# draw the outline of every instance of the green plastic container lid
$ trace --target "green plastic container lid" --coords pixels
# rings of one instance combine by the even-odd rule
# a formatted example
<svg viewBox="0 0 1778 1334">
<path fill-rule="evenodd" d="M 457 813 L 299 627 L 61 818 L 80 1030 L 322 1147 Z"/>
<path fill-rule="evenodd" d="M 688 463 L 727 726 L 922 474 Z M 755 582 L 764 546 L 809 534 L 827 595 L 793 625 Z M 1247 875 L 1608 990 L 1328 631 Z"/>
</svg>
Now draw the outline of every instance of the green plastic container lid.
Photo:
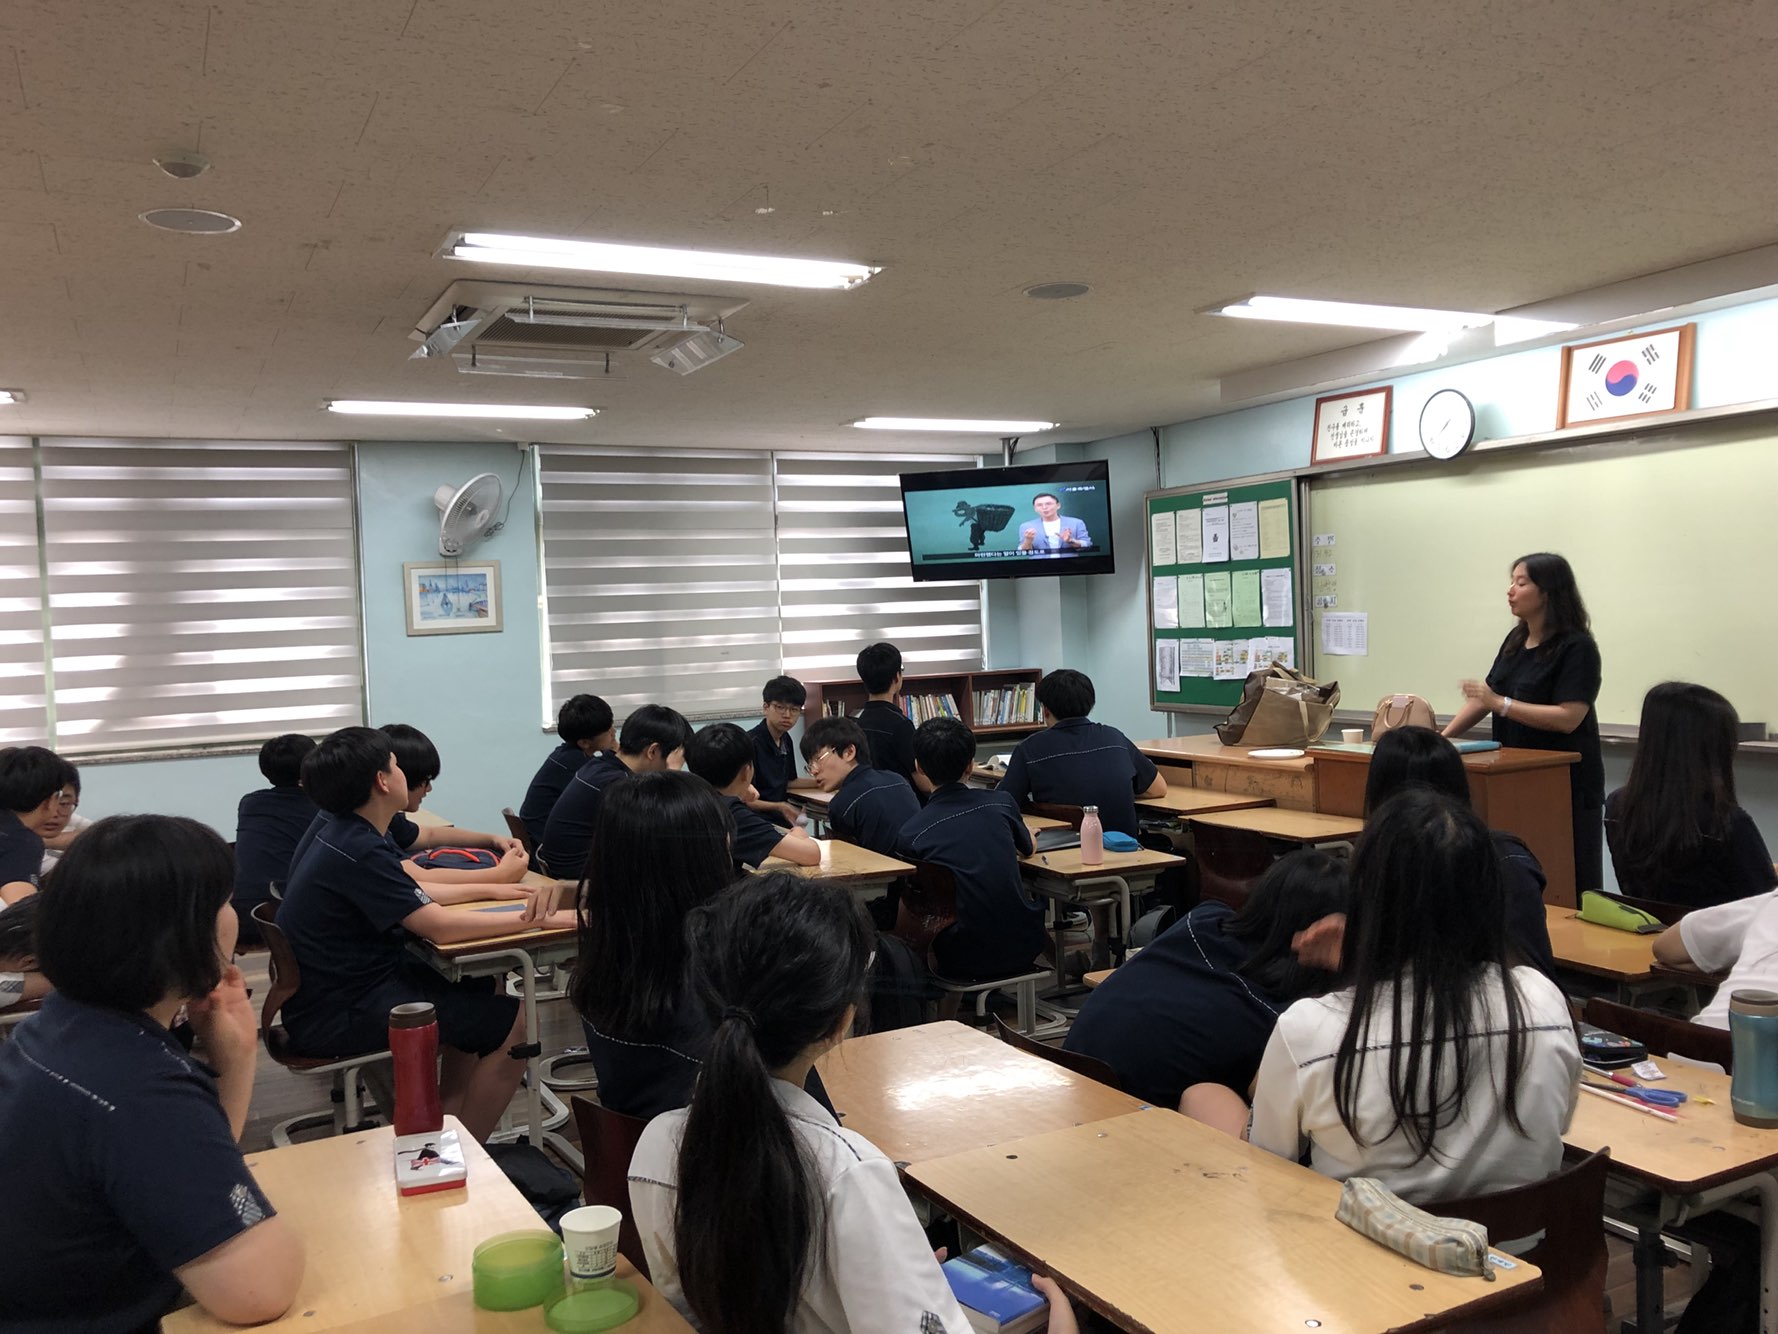
<svg viewBox="0 0 1778 1334">
<path fill-rule="evenodd" d="M 505 1233 L 486 1240 L 474 1249 L 472 1263 L 474 1302 L 481 1309 L 503 1311 L 537 1306 L 560 1294 L 563 1284 L 563 1245 L 554 1233 L 540 1230 Z"/>
<path fill-rule="evenodd" d="M 593 1334 L 621 1325 L 635 1316 L 639 1308 L 639 1299 L 636 1289 L 625 1280 L 614 1280 L 606 1286 L 569 1293 L 546 1308 L 546 1324 L 560 1334 Z"/>
</svg>

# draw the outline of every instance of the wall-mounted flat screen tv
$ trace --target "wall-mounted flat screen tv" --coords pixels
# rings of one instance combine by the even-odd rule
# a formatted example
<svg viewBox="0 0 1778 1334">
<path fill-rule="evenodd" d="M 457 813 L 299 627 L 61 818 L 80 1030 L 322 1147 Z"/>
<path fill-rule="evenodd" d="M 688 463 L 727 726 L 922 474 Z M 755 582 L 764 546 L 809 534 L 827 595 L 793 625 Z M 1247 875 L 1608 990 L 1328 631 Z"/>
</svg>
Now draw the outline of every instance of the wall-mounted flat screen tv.
<svg viewBox="0 0 1778 1334">
<path fill-rule="evenodd" d="M 1108 462 L 1096 461 L 906 474 L 900 477 L 913 580 L 922 581 L 1113 573 L 1114 562 Z"/>
</svg>

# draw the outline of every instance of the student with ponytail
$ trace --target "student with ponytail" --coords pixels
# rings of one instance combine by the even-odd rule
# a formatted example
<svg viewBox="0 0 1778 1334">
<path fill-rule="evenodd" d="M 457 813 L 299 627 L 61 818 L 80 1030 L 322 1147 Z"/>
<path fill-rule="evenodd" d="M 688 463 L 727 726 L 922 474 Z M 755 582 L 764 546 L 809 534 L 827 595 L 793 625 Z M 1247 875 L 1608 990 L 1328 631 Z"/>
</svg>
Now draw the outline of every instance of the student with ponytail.
<svg viewBox="0 0 1778 1334">
<path fill-rule="evenodd" d="M 876 936 L 869 919 L 842 888 L 781 873 L 752 877 L 689 914 L 687 938 L 700 995 L 714 1022 L 691 1106 L 653 1119 L 639 1142 L 629 1171 L 631 1203 L 655 1285 L 705 1334 L 969 1334 L 970 1324 L 947 1284 L 888 1158 L 805 1093 L 802 1086 L 816 1059 L 848 1036 L 865 993 Z M 1035 1280 L 1051 1303 L 1051 1334 L 1077 1334 L 1072 1310 L 1055 1284 Z"/>
</svg>

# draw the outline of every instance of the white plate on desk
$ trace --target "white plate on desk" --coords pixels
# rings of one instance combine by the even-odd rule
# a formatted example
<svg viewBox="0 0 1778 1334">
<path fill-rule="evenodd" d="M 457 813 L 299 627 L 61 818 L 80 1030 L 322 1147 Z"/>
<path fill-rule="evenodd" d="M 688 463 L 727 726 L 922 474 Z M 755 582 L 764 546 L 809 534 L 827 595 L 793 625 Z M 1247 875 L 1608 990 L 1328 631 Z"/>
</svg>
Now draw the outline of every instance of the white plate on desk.
<svg viewBox="0 0 1778 1334">
<path fill-rule="evenodd" d="M 1301 758 L 1305 756 L 1305 750 L 1298 748 L 1258 748 L 1249 752 L 1249 758 L 1259 760 L 1284 760 Z"/>
</svg>

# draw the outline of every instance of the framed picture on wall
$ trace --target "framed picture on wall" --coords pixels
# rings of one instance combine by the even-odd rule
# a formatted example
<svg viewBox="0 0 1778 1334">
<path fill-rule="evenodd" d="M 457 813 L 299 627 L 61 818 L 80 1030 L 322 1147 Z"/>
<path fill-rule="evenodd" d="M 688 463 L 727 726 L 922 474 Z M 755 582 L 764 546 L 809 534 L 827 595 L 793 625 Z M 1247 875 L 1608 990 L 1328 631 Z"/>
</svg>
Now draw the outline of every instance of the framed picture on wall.
<svg viewBox="0 0 1778 1334">
<path fill-rule="evenodd" d="M 499 632 L 502 628 L 499 562 L 408 562 L 403 565 L 407 634 L 411 636 L 446 634 Z"/>
<path fill-rule="evenodd" d="M 1558 428 L 1686 410 L 1689 406 L 1696 324 L 1621 336 L 1563 348 L 1558 411 Z"/>
<path fill-rule="evenodd" d="M 1388 447 L 1392 394 L 1392 386 L 1322 397 L 1315 402 L 1312 466 L 1340 462 L 1385 454 Z"/>
</svg>

